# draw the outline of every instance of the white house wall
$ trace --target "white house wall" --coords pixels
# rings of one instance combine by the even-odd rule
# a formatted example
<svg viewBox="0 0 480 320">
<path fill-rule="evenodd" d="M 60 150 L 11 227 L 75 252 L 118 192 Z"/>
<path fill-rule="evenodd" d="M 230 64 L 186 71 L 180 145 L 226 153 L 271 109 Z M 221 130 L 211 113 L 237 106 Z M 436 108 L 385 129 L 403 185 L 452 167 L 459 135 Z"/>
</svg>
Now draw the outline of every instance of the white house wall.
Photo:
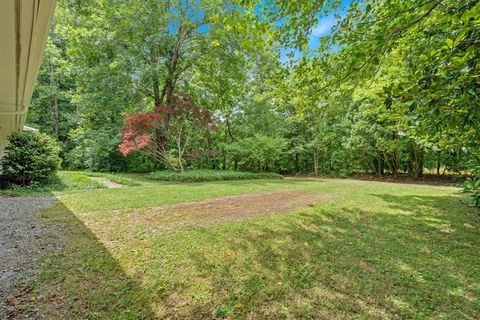
<svg viewBox="0 0 480 320">
<path fill-rule="evenodd" d="M 55 6 L 56 0 L 0 0 L 0 158 L 6 144 L 8 135 L 23 128 L 41 61 L 47 38 L 49 29 Z"/>
</svg>

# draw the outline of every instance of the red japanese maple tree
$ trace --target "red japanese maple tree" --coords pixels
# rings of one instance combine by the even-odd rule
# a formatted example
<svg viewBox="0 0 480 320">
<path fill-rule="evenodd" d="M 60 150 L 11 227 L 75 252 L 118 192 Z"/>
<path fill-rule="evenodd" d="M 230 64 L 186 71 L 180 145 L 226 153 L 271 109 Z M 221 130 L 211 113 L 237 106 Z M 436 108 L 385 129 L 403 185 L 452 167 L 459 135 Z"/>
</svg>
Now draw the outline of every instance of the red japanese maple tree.
<svg viewBox="0 0 480 320">
<path fill-rule="evenodd" d="M 176 94 L 169 105 L 163 105 L 157 106 L 155 112 L 126 115 L 124 122 L 125 126 L 122 132 L 123 136 L 119 149 L 122 154 L 126 156 L 133 152 L 140 152 L 154 158 L 156 160 L 164 163 L 173 170 L 179 172 L 183 172 L 183 163 L 187 148 L 191 142 L 199 133 L 212 130 L 216 127 L 211 114 L 209 111 L 195 104 L 193 98 L 187 95 L 182 95 Z M 159 139 L 160 132 L 162 139 Z M 173 140 L 168 138 L 173 136 Z"/>
</svg>

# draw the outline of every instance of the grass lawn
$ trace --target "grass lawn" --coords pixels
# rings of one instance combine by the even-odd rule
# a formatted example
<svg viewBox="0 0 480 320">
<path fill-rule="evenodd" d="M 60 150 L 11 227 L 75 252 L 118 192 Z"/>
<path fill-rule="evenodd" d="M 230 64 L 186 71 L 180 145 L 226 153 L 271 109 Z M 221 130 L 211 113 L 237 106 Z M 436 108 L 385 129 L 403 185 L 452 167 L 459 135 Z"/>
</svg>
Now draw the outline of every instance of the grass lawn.
<svg viewBox="0 0 480 320">
<path fill-rule="evenodd" d="M 114 189 L 77 187 L 55 193 L 61 201 L 55 207 L 43 213 L 45 223 L 65 226 L 57 240 L 64 250 L 48 259 L 26 295 L 34 294 L 38 299 L 31 307 L 41 308 L 47 319 L 153 319 L 157 318 L 206 319 L 289 319 L 322 318 L 389 319 L 393 318 L 478 319 L 480 314 L 480 211 L 467 207 L 465 198 L 456 187 L 415 185 L 341 179 L 304 180 L 300 179 L 231 181 L 182 184 L 144 180 L 141 175 L 121 175 L 133 185 Z M 186 215 L 169 215 L 164 205 L 249 193 L 277 191 L 320 193 L 322 200 L 291 212 L 248 215 L 233 219 L 228 217 L 203 223 L 200 212 L 191 211 Z"/>
<path fill-rule="evenodd" d="M 200 182 L 219 181 L 234 180 L 257 179 L 283 179 L 281 175 L 273 173 L 256 173 L 244 172 L 221 170 L 188 170 L 181 173 L 172 172 L 172 171 L 167 170 L 149 173 L 145 176 L 147 179 L 161 181 L 190 182 Z"/>
<path fill-rule="evenodd" d="M 109 180 L 127 186 L 135 186 L 141 184 L 135 180 L 119 175 L 105 173 L 89 172 L 62 171 L 44 186 L 40 187 L 36 185 L 25 187 L 21 187 L 13 186 L 12 188 L 0 189 L 0 195 L 13 196 L 41 196 L 55 192 L 57 195 L 70 192 L 76 192 L 86 190 L 92 190 L 104 188 L 106 187 L 98 182 L 90 178 L 92 177 L 96 177 Z"/>
</svg>

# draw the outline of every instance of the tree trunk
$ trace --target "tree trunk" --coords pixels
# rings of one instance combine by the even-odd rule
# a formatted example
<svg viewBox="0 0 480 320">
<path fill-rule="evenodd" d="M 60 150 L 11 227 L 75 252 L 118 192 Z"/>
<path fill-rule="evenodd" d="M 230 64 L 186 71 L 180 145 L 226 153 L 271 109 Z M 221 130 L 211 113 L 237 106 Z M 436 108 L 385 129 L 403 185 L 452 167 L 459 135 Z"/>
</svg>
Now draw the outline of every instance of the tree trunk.
<svg viewBox="0 0 480 320">
<path fill-rule="evenodd" d="M 381 153 L 378 157 L 378 176 L 380 177 L 384 176 L 385 170 L 385 162 L 384 157 Z"/>
<path fill-rule="evenodd" d="M 410 161 L 409 162 L 409 170 L 411 174 L 413 174 L 414 178 L 416 179 L 420 178 L 423 174 L 423 150 L 417 146 L 419 145 L 412 141 L 409 154 Z"/>
<path fill-rule="evenodd" d="M 180 173 L 184 172 L 184 168 L 182 163 L 182 159 L 180 156 L 179 161 L 179 169 Z"/>
<path fill-rule="evenodd" d="M 230 121 L 229 120 L 227 116 L 226 119 L 226 124 L 228 136 L 230 137 L 231 141 L 234 141 L 235 140 L 232 133 Z"/>
<path fill-rule="evenodd" d="M 423 174 L 423 150 L 417 148 L 415 152 L 415 178 L 420 178 Z"/>
<path fill-rule="evenodd" d="M 298 154 L 295 154 L 294 164 L 295 168 L 295 173 L 298 173 L 299 171 L 299 158 Z"/>
<path fill-rule="evenodd" d="M 154 97 L 154 106 L 155 108 L 161 105 L 162 102 L 160 98 L 159 84 L 157 71 L 156 73 L 155 71 L 152 76 L 152 80 Z M 156 69 L 158 63 L 158 59 L 157 55 L 158 55 L 157 49 L 153 46 L 150 51 L 151 55 L 151 61 L 152 67 Z"/>
<path fill-rule="evenodd" d="M 162 93 L 160 100 L 162 103 L 165 98 L 166 100 L 166 104 L 170 105 L 173 100 L 174 89 L 176 82 L 177 76 L 178 76 L 177 72 L 178 62 L 180 55 L 182 46 L 183 46 L 185 36 L 183 27 L 180 25 L 177 32 L 177 40 L 175 46 L 171 49 L 170 54 L 170 59 L 167 70 L 168 70 L 167 76 Z"/>
<path fill-rule="evenodd" d="M 56 91 L 53 90 L 55 86 L 54 69 L 53 65 L 49 62 L 50 80 L 50 93 L 54 92 L 52 99 L 51 112 L 52 126 L 52 130 L 56 139 L 58 140 L 59 138 L 59 116 L 58 99 Z"/>
<path fill-rule="evenodd" d="M 396 176 L 398 172 L 399 166 L 398 156 L 396 151 L 394 151 L 392 157 L 392 173 L 395 177 Z"/>
<path fill-rule="evenodd" d="M 178 29 L 176 45 L 170 50 L 170 59 L 167 70 L 167 77 L 162 90 L 161 94 L 158 94 L 158 79 L 155 75 L 154 84 L 154 93 L 156 92 L 155 100 L 156 108 L 163 104 L 165 99 L 166 106 L 170 106 L 173 101 L 174 90 L 177 76 L 177 67 L 181 49 L 184 39 L 184 35 L 181 25 Z M 169 131 L 168 133 L 169 121 L 170 119 L 168 114 L 163 116 L 156 132 L 157 144 L 162 148 L 166 149 L 168 144 L 168 139 Z M 155 57 L 151 62 L 158 63 L 158 59 Z M 153 50 L 154 54 L 157 50 Z"/>
<path fill-rule="evenodd" d="M 373 174 L 377 176 L 379 176 L 379 163 L 378 158 L 374 157 L 373 158 L 372 160 L 373 164 Z"/>
<path fill-rule="evenodd" d="M 314 150 L 313 154 L 314 158 L 314 173 L 315 175 L 319 175 L 319 166 L 318 155 L 317 150 Z"/>
<path fill-rule="evenodd" d="M 162 122 L 156 130 L 156 137 L 157 145 L 161 148 L 165 149 L 168 141 L 168 137 L 167 124 Z M 158 79 L 158 75 L 155 71 L 152 76 L 152 81 L 154 101 L 154 108 L 155 112 L 157 112 L 162 103 L 162 99 L 163 99 L 160 95 L 159 83 Z M 154 45 L 150 50 L 151 58 L 151 63 L 153 68 L 156 69 L 158 64 L 158 53 L 157 49 Z"/>
<path fill-rule="evenodd" d="M 365 153 L 363 153 L 363 157 L 365 164 L 365 172 L 370 173 L 372 170 L 375 175 L 375 161 L 370 159 L 370 157 Z"/>
</svg>

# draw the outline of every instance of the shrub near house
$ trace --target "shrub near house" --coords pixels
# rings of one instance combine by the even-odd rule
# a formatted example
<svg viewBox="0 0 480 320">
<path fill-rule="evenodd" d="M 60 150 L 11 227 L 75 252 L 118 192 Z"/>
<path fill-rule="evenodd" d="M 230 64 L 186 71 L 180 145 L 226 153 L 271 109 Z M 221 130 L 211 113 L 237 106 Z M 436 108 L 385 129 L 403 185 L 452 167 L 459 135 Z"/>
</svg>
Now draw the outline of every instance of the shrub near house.
<svg viewBox="0 0 480 320">
<path fill-rule="evenodd" d="M 47 182 L 56 172 L 59 169 L 61 162 L 59 155 L 60 148 L 52 138 L 45 134 L 36 132 L 18 132 L 12 134 L 9 138 L 9 143 L 5 150 L 5 154 L 0 163 L 2 170 L 2 181 L 13 184 L 20 185 L 29 185 L 33 183 L 41 184 Z"/>
</svg>

